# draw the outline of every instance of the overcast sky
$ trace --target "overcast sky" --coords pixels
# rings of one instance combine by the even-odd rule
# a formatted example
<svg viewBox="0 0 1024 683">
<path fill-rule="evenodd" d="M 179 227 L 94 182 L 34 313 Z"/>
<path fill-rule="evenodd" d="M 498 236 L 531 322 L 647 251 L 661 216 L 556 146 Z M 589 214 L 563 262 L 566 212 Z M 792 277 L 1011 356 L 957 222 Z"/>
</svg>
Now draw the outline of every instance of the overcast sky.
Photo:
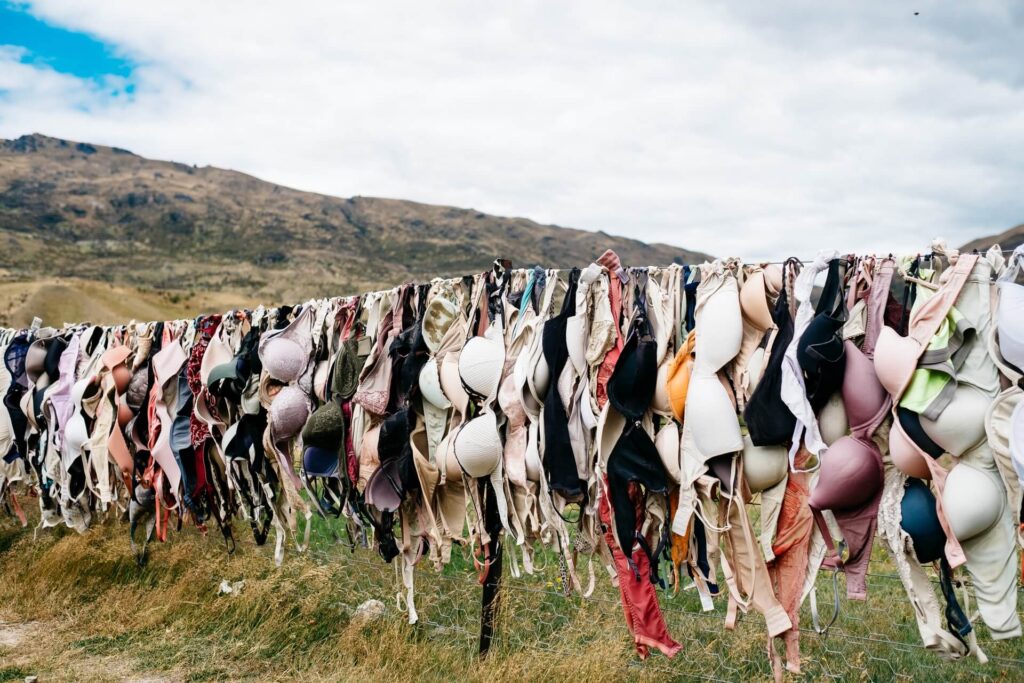
<svg viewBox="0 0 1024 683">
<path fill-rule="evenodd" d="M 939 234 L 954 244 L 1024 222 L 1024 1 L 945 2 L 604 2 L 259 2 L 59 0 L 6 4 L 0 0 L 0 138 L 32 132 L 128 148 L 144 156 L 238 169 L 284 185 L 341 196 L 372 195 L 448 204 L 744 257 L 811 256 L 820 247 L 867 251 L 918 250 Z"/>
</svg>

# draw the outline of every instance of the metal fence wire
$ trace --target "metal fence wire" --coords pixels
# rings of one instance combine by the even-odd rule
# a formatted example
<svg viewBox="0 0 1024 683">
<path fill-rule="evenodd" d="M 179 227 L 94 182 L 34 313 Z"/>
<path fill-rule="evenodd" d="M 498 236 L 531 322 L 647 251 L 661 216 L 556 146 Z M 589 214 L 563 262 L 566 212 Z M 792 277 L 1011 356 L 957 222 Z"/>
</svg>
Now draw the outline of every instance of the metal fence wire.
<svg viewBox="0 0 1024 683">
<path fill-rule="evenodd" d="M 506 557 L 493 643 L 487 658 L 534 652 L 553 654 L 570 660 L 586 652 L 621 644 L 609 661 L 627 661 L 628 675 L 651 675 L 668 680 L 772 680 L 764 619 L 754 610 L 742 616 L 733 632 L 725 629 L 726 598 L 716 598 L 713 611 L 704 612 L 695 589 L 683 587 L 680 591 L 659 590 L 659 602 L 672 636 L 683 648 L 672 660 L 656 652 L 643 662 L 635 656 L 617 591 L 603 567 L 597 567 L 597 587 L 591 597 L 563 593 L 557 559 L 538 563 L 534 574 L 513 577 Z M 984 665 L 971 656 L 951 663 L 924 649 L 906 592 L 880 543 L 876 543 L 868 577 L 867 601 L 842 600 L 840 617 L 824 637 L 809 627 L 811 620 L 806 600 L 801 617 L 801 655 L 801 675 L 785 674 L 787 680 L 1024 680 L 1024 644 L 1021 639 L 993 642 L 978 618 L 974 623 L 980 646 L 990 660 Z M 415 571 L 417 626 L 426 636 L 476 658 L 481 628 L 481 588 L 470 557 L 464 555 L 438 572 L 422 561 Z M 392 618 L 404 618 L 396 597 L 402 588 L 395 571 L 368 549 L 347 550 L 333 544 L 325 529 L 316 530 L 320 538 L 309 550 L 312 560 L 358 574 L 391 572 L 393 592 L 374 596 L 387 602 Z M 832 591 L 830 586 L 819 580 L 820 591 Z M 841 596 L 846 591 L 840 578 Z"/>
</svg>

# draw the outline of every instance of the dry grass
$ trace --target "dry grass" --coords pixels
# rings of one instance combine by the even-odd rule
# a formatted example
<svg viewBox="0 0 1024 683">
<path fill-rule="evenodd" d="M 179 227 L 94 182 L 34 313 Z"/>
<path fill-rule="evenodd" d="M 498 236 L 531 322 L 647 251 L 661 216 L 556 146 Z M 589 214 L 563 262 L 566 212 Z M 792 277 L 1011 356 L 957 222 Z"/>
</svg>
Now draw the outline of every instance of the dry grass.
<svg viewBox="0 0 1024 683">
<path fill-rule="evenodd" d="M 48 279 L 42 280 L 0 283 L 0 324 L 17 327 L 28 326 L 34 316 L 39 316 L 47 326 L 59 327 L 65 322 L 87 321 L 99 324 L 121 324 L 133 319 L 142 321 L 190 318 L 201 312 L 220 312 L 242 305 L 255 305 L 251 296 L 229 292 L 197 294 L 184 291 L 158 291 L 77 279 Z"/>
<path fill-rule="evenodd" d="M 163 682 L 219 680 L 455 680 L 478 681 L 562 680 L 658 680 L 700 677 L 729 680 L 768 680 L 770 675 L 764 651 L 763 622 L 757 615 L 746 615 L 735 632 L 723 631 L 720 604 L 712 614 L 701 614 L 692 591 L 662 600 L 670 630 L 685 648 L 672 662 L 655 654 L 649 662 L 638 662 L 630 646 L 616 593 L 604 579 L 594 599 L 564 598 L 555 591 L 553 562 L 538 577 L 506 578 L 497 640 L 490 656 L 482 662 L 476 655 L 480 590 L 462 556 L 440 574 L 423 566 L 417 576 L 420 623 L 410 627 L 395 607 L 396 579 L 393 569 L 366 551 L 351 552 L 331 544 L 321 528 L 310 554 L 299 556 L 291 550 L 282 568 L 274 568 L 269 550 L 244 543 L 229 558 L 217 537 L 203 538 L 190 529 L 174 535 L 170 543 L 154 546 L 148 566 L 137 568 L 128 551 L 126 525 L 113 520 L 96 526 L 84 537 L 60 528 L 41 532 L 37 540 L 5 519 L 0 524 L 0 621 L 19 622 L 31 635 L 14 646 L 0 644 L 0 682 L 35 673 L 43 680 L 146 680 Z M 804 667 L 807 680 L 1020 679 L 1023 672 L 1014 662 L 995 661 L 985 668 L 970 662 L 947 665 L 917 648 L 913 622 L 899 583 L 880 578 L 872 580 L 868 604 L 846 603 L 838 630 L 826 640 L 808 633 L 804 638 Z M 387 604 L 386 618 L 361 627 L 349 622 L 356 606 L 373 597 Z M 1019 643 L 985 644 L 989 654 L 1019 660 L 1023 653 Z M 246 581 L 238 595 L 218 595 L 220 580 Z"/>
</svg>

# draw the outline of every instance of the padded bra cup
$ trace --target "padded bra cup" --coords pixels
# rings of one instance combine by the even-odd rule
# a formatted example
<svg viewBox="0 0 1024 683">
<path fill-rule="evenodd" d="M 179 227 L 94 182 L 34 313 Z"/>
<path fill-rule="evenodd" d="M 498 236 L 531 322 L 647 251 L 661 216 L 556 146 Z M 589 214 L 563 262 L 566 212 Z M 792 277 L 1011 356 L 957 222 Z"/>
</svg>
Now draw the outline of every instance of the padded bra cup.
<svg viewBox="0 0 1024 683">
<path fill-rule="evenodd" d="M 285 383 L 295 382 L 301 374 L 307 359 L 302 347 L 294 341 L 288 338 L 279 336 L 266 342 L 261 354 L 263 365 L 273 379 Z"/>
<path fill-rule="evenodd" d="M 845 368 L 845 346 L 837 332 L 843 323 L 826 315 L 819 314 L 812 319 L 798 343 L 797 350 L 797 358 L 806 378 L 808 395 L 814 409 L 820 409 L 831 395 L 840 388 Z"/>
<path fill-rule="evenodd" d="M 339 466 L 339 457 L 336 450 L 312 446 L 305 448 L 303 455 L 303 467 L 307 475 L 312 476 L 328 477 L 337 475 Z"/>
<path fill-rule="evenodd" d="M 908 479 L 901 502 L 901 528 L 911 536 L 918 560 L 923 563 L 929 563 L 937 560 L 943 555 L 946 538 L 936 510 L 936 500 L 929 487 L 918 479 Z"/>
<path fill-rule="evenodd" d="M 1004 360 L 1019 369 L 1024 371 L 1024 286 L 1008 282 L 999 282 L 999 289 L 1000 293 L 998 309 L 996 319 L 1000 352 Z"/>
<path fill-rule="evenodd" d="M 942 494 L 944 512 L 951 530 L 957 540 L 963 542 L 981 535 L 995 524 L 1001 516 L 1005 502 L 1005 490 L 995 476 L 962 462 L 952 468 L 947 477 Z"/>
<path fill-rule="evenodd" d="M 65 444 L 70 452 L 77 454 L 89 440 L 89 436 L 84 418 L 80 414 L 76 413 L 68 422 L 65 432 Z"/>
<path fill-rule="evenodd" d="M 909 430 L 903 426 L 904 416 L 904 409 L 898 409 L 899 420 L 893 422 L 889 435 L 889 447 L 890 455 L 894 465 L 902 472 L 909 476 L 921 479 L 931 479 L 932 475 L 928 465 L 919 453 L 919 448 L 909 436 Z"/>
<path fill-rule="evenodd" d="M 887 407 L 887 393 L 877 378 L 872 361 L 852 342 L 846 340 L 845 347 L 846 367 L 843 382 L 842 392 L 843 402 L 849 423 L 855 431 L 880 417 L 879 413 Z"/>
<path fill-rule="evenodd" d="M 132 379 L 132 373 L 124 362 L 111 369 L 111 373 L 116 389 L 119 394 L 125 393 Z"/>
<path fill-rule="evenodd" d="M 46 353 L 44 363 L 45 371 L 52 381 L 56 380 L 60 375 L 59 366 L 60 357 L 68 346 L 68 342 L 61 338 L 57 338 L 46 347 Z"/>
<path fill-rule="evenodd" d="M 834 394 L 828 401 L 818 414 L 819 430 L 823 441 L 826 445 L 830 445 L 849 433 L 850 425 L 845 407 L 839 394 Z"/>
<path fill-rule="evenodd" d="M 463 386 L 459 369 L 459 353 L 450 353 L 444 356 L 439 369 L 439 377 L 442 390 L 449 401 L 459 410 L 468 404 L 469 397 Z"/>
<path fill-rule="evenodd" d="M 300 432 L 309 415 L 309 404 L 304 392 L 292 384 L 281 389 L 274 399 L 269 410 L 270 420 L 274 426 L 274 434 L 279 439 L 291 438 Z"/>
<path fill-rule="evenodd" d="M 870 501 L 883 484 L 884 474 L 881 462 L 877 455 L 867 443 L 851 436 L 841 438 L 829 447 L 828 452 L 823 456 L 819 480 L 811 496 L 811 506 L 816 509 L 843 510 L 855 509 Z"/>
<path fill-rule="evenodd" d="M 920 416 L 921 427 L 931 440 L 945 451 L 957 457 L 961 456 L 986 438 L 985 425 L 985 416 L 990 405 L 991 400 L 975 388 L 967 385 L 959 385 L 952 400 L 935 421 Z"/>
<path fill-rule="evenodd" d="M 117 423 L 119 427 L 124 428 L 131 420 L 134 415 L 130 407 L 123 401 L 118 403 L 117 408 Z"/>
<path fill-rule="evenodd" d="M 735 288 L 735 280 L 730 278 L 725 285 L 711 296 L 701 311 L 697 341 L 696 366 L 716 373 L 739 353 L 742 341 L 742 317 L 739 302 Z"/>
<path fill-rule="evenodd" d="M 741 308 L 744 318 L 762 332 L 767 330 L 773 326 L 772 313 L 766 297 L 765 275 L 764 271 L 756 271 L 748 278 L 740 290 L 740 300 Z"/>
<path fill-rule="evenodd" d="M 706 375 L 695 372 L 691 378 L 687 398 L 686 411 L 687 419 L 691 421 L 693 437 L 699 453 L 706 458 L 742 450 L 743 442 L 734 406 L 717 375 Z"/>
</svg>

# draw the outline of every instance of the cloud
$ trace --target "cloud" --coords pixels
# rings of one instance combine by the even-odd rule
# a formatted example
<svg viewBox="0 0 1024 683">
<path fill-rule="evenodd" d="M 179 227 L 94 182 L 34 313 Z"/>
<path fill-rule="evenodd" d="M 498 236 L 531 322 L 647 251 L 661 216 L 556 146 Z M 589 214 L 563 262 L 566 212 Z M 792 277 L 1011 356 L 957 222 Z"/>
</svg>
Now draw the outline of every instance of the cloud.
<svg viewBox="0 0 1024 683">
<path fill-rule="evenodd" d="M 330 194 L 391 196 L 461 206 L 745 257 L 810 256 L 820 247 L 879 251 L 923 249 L 936 234 L 956 243 L 1024 221 L 1024 154 L 1024 50 L 1019 39 L 1024 17 L 1013 0 L 952 5 L 924 0 L 916 8 L 878 1 L 837 8 L 801 0 L 773 3 L 566 2 L 524 2 L 500 7 L 468 2 L 296 3 L 154 3 L 46 0 L 30 3 L 30 12 L 51 24 L 95 35 L 134 63 L 135 94 L 125 98 L 38 65 L 22 64 L 8 47 L 0 61 L 0 137 L 32 131 L 120 146 L 147 156 L 236 168 L 276 182 Z"/>
</svg>

